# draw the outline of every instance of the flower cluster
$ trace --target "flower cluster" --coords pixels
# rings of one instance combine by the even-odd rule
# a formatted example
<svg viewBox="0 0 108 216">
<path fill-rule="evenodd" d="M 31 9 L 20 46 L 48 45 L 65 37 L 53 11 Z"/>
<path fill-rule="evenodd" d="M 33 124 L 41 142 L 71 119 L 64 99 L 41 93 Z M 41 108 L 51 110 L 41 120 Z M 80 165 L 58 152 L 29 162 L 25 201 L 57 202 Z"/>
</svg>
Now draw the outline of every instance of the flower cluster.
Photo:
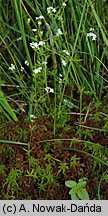
<svg viewBox="0 0 108 216">
<path fill-rule="evenodd" d="M 63 34 L 60 28 L 57 30 L 56 36 L 59 36 Z"/>
<path fill-rule="evenodd" d="M 40 64 L 44 65 L 47 65 L 47 61 L 44 61 Z"/>
<path fill-rule="evenodd" d="M 70 55 L 68 51 L 67 50 L 63 50 L 63 54 L 64 53 L 69 56 Z"/>
<path fill-rule="evenodd" d="M 61 74 L 59 74 L 59 83 L 60 85 L 63 81 L 63 75 Z"/>
<path fill-rule="evenodd" d="M 94 28 L 90 28 L 90 32 L 93 32 L 94 30 Z"/>
<path fill-rule="evenodd" d="M 33 49 L 37 48 L 35 49 L 39 49 L 40 46 L 44 46 L 45 44 L 45 42 L 43 41 L 39 41 L 41 42 L 34 42 L 30 43 L 30 47 L 32 47 Z"/>
<path fill-rule="evenodd" d="M 46 44 L 45 43 L 44 41 L 40 41 L 38 44 L 40 45 L 38 46 L 42 46 Z"/>
<path fill-rule="evenodd" d="M 16 39 L 18 40 L 16 41 L 21 41 L 23 39 L 20 37 Z"/>
<path fill-rule="evenodd" d="M 20 71 L 23 72 L 24 71 L 24 67 L 21 66 Z"/>
<path fill-rule="evenodd" d="M 48 7 L 47 9 L 47 13 L 50 14 L 51 12 L 56 13 L 56 9 L 52 7 Z"/>
<path fill-rule="evenodd" d="M 90 28 L 90 32 L 88 34 L 87 32 L 87 37 L 92 37 L 92 41 L 95 41 L 97 36 L 95 35 L 97 34 L 93 33 L 94 29 L 92 28 Z"/>
<path fill-rule="evenodd" d="M 32 29 L 32 32 L 36 32 L 38 30 L 36 29 Z"/>
<path fill-rule="evenodd" d="M 41 73 L 42 67 L 39 67 L 35 69 L 32 71 L 36 74 L 38 74 L 40 71 Z"/>
<path fill-rule="evenodd" d="M 61 62 L 63 66 L 66 66 L 67 64 L 65 60 L 63 59 L 62 58 Z"/>
<path fill-rule="evenodd" d="M 29 66 L 29 64 L 28 60 L 25 60 L 24 64 L 25 62 L 25 65 Z"/>
<path fill-rule="evenodd" d="M 32 114 L 31 113 L 30 118 L 31 122 L 33 122 L 36 118 L 36 116 Z"/>
<path fill-rule="evenodd" d="M 65 2 L 61 4 L 63 5 L 61 6 L 66 7 L 66 3 Z"/>
<path fill-rule="evenodd" d="M 54 89 L 50 87 L 46 87 L 45 90 L 47 93 L 54 93 Z"/>
<path fill-rule="evenodd" d="M 14 69 L 15 71 L 15 65 L 11 63 L 11 67 L 10 65 L 9 70 L 13 71 Z"/>
<path fill-rule="evenodd" d="M 34 18 L 37 20 L 41 20 L 45 18 L 41 15 L 41 16 Z"/>
</svg>

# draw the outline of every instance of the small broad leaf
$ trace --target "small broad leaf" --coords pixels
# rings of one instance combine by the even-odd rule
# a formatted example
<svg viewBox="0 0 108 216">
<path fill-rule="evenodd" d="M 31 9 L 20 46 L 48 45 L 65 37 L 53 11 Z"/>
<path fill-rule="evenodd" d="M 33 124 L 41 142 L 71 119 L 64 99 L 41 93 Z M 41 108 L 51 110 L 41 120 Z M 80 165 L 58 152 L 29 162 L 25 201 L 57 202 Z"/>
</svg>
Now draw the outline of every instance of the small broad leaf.
<svg viewBox="0 0 108 216">
<path fill-rule="evenodd" d="M 77 191 L 77 196 L 80 198 L 78 199 L 85 200 L 89 200 L 89 196 L 87 190 L 83 188 L 79 188 L 81 189 Z"/>
<path fill-rule="evenodd" d="M 77 187 L 81 188 L 79 187 L 84 188 L 85 188 L 87 182 L 85 181 L 80 181 L 79 183 L 78 181 Z"/>
<path fill-rule="evenodd" d="M 87 181 L 87 177 L 82 177 L 84 178 L 80 178 L 79 181 L 79 182 L 83 181 Z"/>
<path fill-rule="evenodd" d="M 75 181 L 67 180 L 69 181 L 65 181 L 65 186 L 67 186 L 69 188 L 73 188 L 77 186 L 77 183 Z"/>
<path fill-rule="evenodd" d="M 71 193 L 71 200 L 79 200 L 79 199 L 77 195 L 73 193 L 72 195 Z"/>
<path fill-rule="evenodd" d="M 78 192 L 77 187 L 72 188 L 69 192 L 69 195 L 76 194 L 77 194 L 77 190 Z"/>
</svg>

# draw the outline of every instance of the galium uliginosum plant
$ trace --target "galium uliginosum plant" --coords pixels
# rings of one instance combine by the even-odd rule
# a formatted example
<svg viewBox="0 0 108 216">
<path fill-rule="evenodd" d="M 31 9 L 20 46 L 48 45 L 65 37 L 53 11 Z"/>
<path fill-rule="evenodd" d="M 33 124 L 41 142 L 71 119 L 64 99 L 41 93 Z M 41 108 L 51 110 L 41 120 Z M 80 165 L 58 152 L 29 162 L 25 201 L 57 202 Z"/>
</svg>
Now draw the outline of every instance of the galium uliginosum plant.
<svg viewBox="0 0 108 216">
<path fill-rule="evenodd" d="M 97 1 L 85 0 L 81 3 L 81 1 L 74 1 L 68 0 L 64 2 L 60 0 L 51 2 L 46 0 L 38 1 L 28 0 L 24 1 L 7 1 L 2 1 L 1 8 L 1 24 L 1 46 L 0 50 L 1 56 L 1 69 L 0 73 L 1 81 L 0 79 L 1 86 L 7 86 L 9 94 L 7 101 L 13 101 L 24 113 L 24 106 L 22 110 L 22 104 L 27 105 L 29 104 L 29 116 L 34 117 L 47 114 L 52 115 L 54 119 L 54 132 L 56 127 L 56 119 L 59 119 L 61 115 L 61 108 L 66 100 L 71 104 L 74 97 L 74 88 L 76 92 L 82 94 L 82 89 L 84 94 L 92 95 L 96 100 L 101 99 L 103 91 L 106 91 L 107 78 L 107 68 L 105 64 L 105 60 L 108 54 L 107 46 L 108 46 L 106 23 L 106 17 L 103 15 L 107 12 L 105 7 L 106 1 L 98 0 Z M 17 120 L 14 111 L 5 103 L 7 107 L 7 114 L 2 102 L 0 100 L 0 104 L 5 115 Z M 67 87 L 71 86 L 71 91 L 66 92 Z M 1 87 L 1 92 L 4 92 Z M 51 106 L 52 102 L 54 106 Z M 17 114 L 17 109 L 15 109 Z"/>
</svg>

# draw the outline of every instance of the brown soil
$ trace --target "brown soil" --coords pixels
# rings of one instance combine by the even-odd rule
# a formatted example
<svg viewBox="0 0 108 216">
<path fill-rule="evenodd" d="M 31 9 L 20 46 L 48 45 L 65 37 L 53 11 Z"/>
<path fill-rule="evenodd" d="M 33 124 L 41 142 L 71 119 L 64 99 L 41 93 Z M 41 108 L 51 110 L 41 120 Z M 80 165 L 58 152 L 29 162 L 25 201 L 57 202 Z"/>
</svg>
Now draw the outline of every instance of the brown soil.
<svg viewBox="0 0 108 216">
<path fill-rule="evenodd" d="M 79 115 L 71 115 L 70 120 L 67 121 L 67 125 L 70 126 L 68 130 L 65 130 L 66 126 L 57 128 L 55 137 L 53 134 L 53 122 L 52 118 L 48 118 L 43 117 L 32 122 L 25 122 L 26 114 L 20 114 L 18 123 L 12 122 L 3 122 L 2 124 L 4 125 L 0 139 L 10 140 L 22 142 L 31 144 L 30 145 L 31 152 L 28 155 L 26 151 L 29 148 L 27 146 L 11 144 L 2 143 L 0 146 L 0 164 L 5 165 L 5 171 L 0 174 L 0 199 L 36 199 L 63 200 L 70 199 L 69 193 L 69 189 L 65 185 L 65 180 L 72 180 L 77 181 L 83 177 L 87 177 L 87 190 L 91 199 L 98 199 L 98 190 L 101 199 L 108 199 L 108 178 L 107 180 L 103 178 L 100 185 L 100 190 L 99 188 L 99 184 L 102 176 L 105 171 L 107 171 L 107 165 L 103 165 L 101 162 L 97 162 L 92 156 L 84 154 L 83 152 L 64 150 L 61 148 L 72 148 L 79 150 L 83 150 L 89 153 L 94 156 L 99 157 L 107 163 L 108 157 L 108 138 L 105 133 L 98 131 L 93 130 L 92 134 L 88 136 L 83 133 L 77 135 L 78 128 L 78 124 Z M 48 164 L 51 164 L 54 181 L 49 182 L 44 189 L 40 191 L 37 183 L 33 177 L 27 177 L 27 171 L 31 171 L 34 166 L 29 164 L 29 158 L 33 158 L 37 160 L 41 168 L 45 169 Z M 9 174 L 12 169 L 16 169 L 21 171 L 21 175 L 17 179 L 18 188 L 13 187 L 6 184 L 6 180 Z M 88 117 L 84 125 L 91 127 L 102 128 L 105 122 L 103 117 L 96 121 L 90 117 Z M 100 152 L 99 150 L 90 146 L 86 146 L 82 142 L 88 140 L 94 143 L 93 146 L 96 146 L 96 143 L 100 144 L 102 148 Z M 61 161 L 67 163 L 68 167 L 64 173 L 59 171 L 59 165 Z M 78 159 L 78 163 L 72 166 L 70 164 L 71 157 L 76 155 Z M 78 142 L 72 143 L 69 139 L 74 137 L 80 138 L 82 141 Z M 52 158 L 52 162 L 48 162 L 44 157 L 49 154 L 50 154 Z M 63 138 L 67 139 L 61 141 L 58 139 L 63 139 Z M 83 128 L 83 132 L 87 129 Z M 99 112 L 99 109 L 94 112 Z M 20 131 L 26 131 L 24 133 Z"/>
</svg>

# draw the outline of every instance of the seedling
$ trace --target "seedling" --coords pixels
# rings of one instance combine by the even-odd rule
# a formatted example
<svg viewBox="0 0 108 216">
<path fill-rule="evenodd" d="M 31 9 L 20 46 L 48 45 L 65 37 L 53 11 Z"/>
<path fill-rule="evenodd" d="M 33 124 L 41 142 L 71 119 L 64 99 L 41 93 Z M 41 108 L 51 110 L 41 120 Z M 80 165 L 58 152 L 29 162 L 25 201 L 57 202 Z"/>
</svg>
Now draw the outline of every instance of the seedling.
<svg viewBox="0 0 108 216">
<path fill-rule="evenodd" d="M 95 121 L 99 121 L 101 119 L 100 116 L 100 112 L 99 114 L 98 112 L 94 114 L 91 118 L 91 119 Z"/>
<path fill-rule="evenodd" d="M 76 155 L 75 155 L 71 157 L 70 164 L 71 167 L 76 167 L 80 160 L 80 158 L 77 158 Z"/>
<path fill-rule="evenodd" d="M 17 193 L 18 194 L 19 187 L 17 181 L 21 174 L 21 171 L 17 169 L 12 169 L 8 175 L 4 184 L 4 186 L 7 186 L 7 194 L 10 194 L 10 192 L 13 197 L 14 193 Z"/>
<path fill-rule="evenodd" d="M 7 151 L 8 153 L 13 154 L 14 154 L 14 149 L 10 146 L 8 146 Z"/>
<path fill-rule="evenodd" d="M 25 142 L 27 138 L 27 132 L 25 128 L 23 129 L 24 128 L 19 128 L 21 129 L 17 132 L 21 140 L 23 140 Z"/>
<path fill-rule="evenodd" d="M 61 172 L 64 174 L 68 168 L 68 167 L 67 163 L 63 162 L 61 162 L 58 168 L 59 168 L 58 174 Z"/>
<path fill-rule="evenodd" d="M 5 168 L 6 168 L 4 164 L 1 164 L 0 167 L 0 174 L 4 174 L 5 172 Z"/>
<path fill-rule="evenodd" d="M 39 192 L 41 192 L 49 185 L 54 182 L 54 177 L 52 168 L 52 164 L 51 163 L 47 164 L 49 163 L 46 163 L 45 167 L 40 165 L 37 159 L 31 157 L 29 160 L 29 162 L 31 165 L 31 170 L 29 171 L 27 171 L 27 175 L 25 176 L 32 177 L 34 181 L 34 182 L 39 189 Z"/>
<path fill-rule="evenodd" d="M 80 179 L 79 179 L 78 183 L 75 181 L 70 180 L 66 181 L 65 182 L 65 186 L 69 188 L 70 188 L 69 195 L 70 195 L 72 200 L 89 200 L 89 196 L 87 191 L 86 188 L 87 180 L 86 178 L 82 178 Z"/>
<path fill-rule="evenodd" d="M 105 136 L 107 136 L 108 132 L 108 119 L 105 124 L 105 125 L 101 128 L 105 130 L 104 135 Z"/>
</svg>

